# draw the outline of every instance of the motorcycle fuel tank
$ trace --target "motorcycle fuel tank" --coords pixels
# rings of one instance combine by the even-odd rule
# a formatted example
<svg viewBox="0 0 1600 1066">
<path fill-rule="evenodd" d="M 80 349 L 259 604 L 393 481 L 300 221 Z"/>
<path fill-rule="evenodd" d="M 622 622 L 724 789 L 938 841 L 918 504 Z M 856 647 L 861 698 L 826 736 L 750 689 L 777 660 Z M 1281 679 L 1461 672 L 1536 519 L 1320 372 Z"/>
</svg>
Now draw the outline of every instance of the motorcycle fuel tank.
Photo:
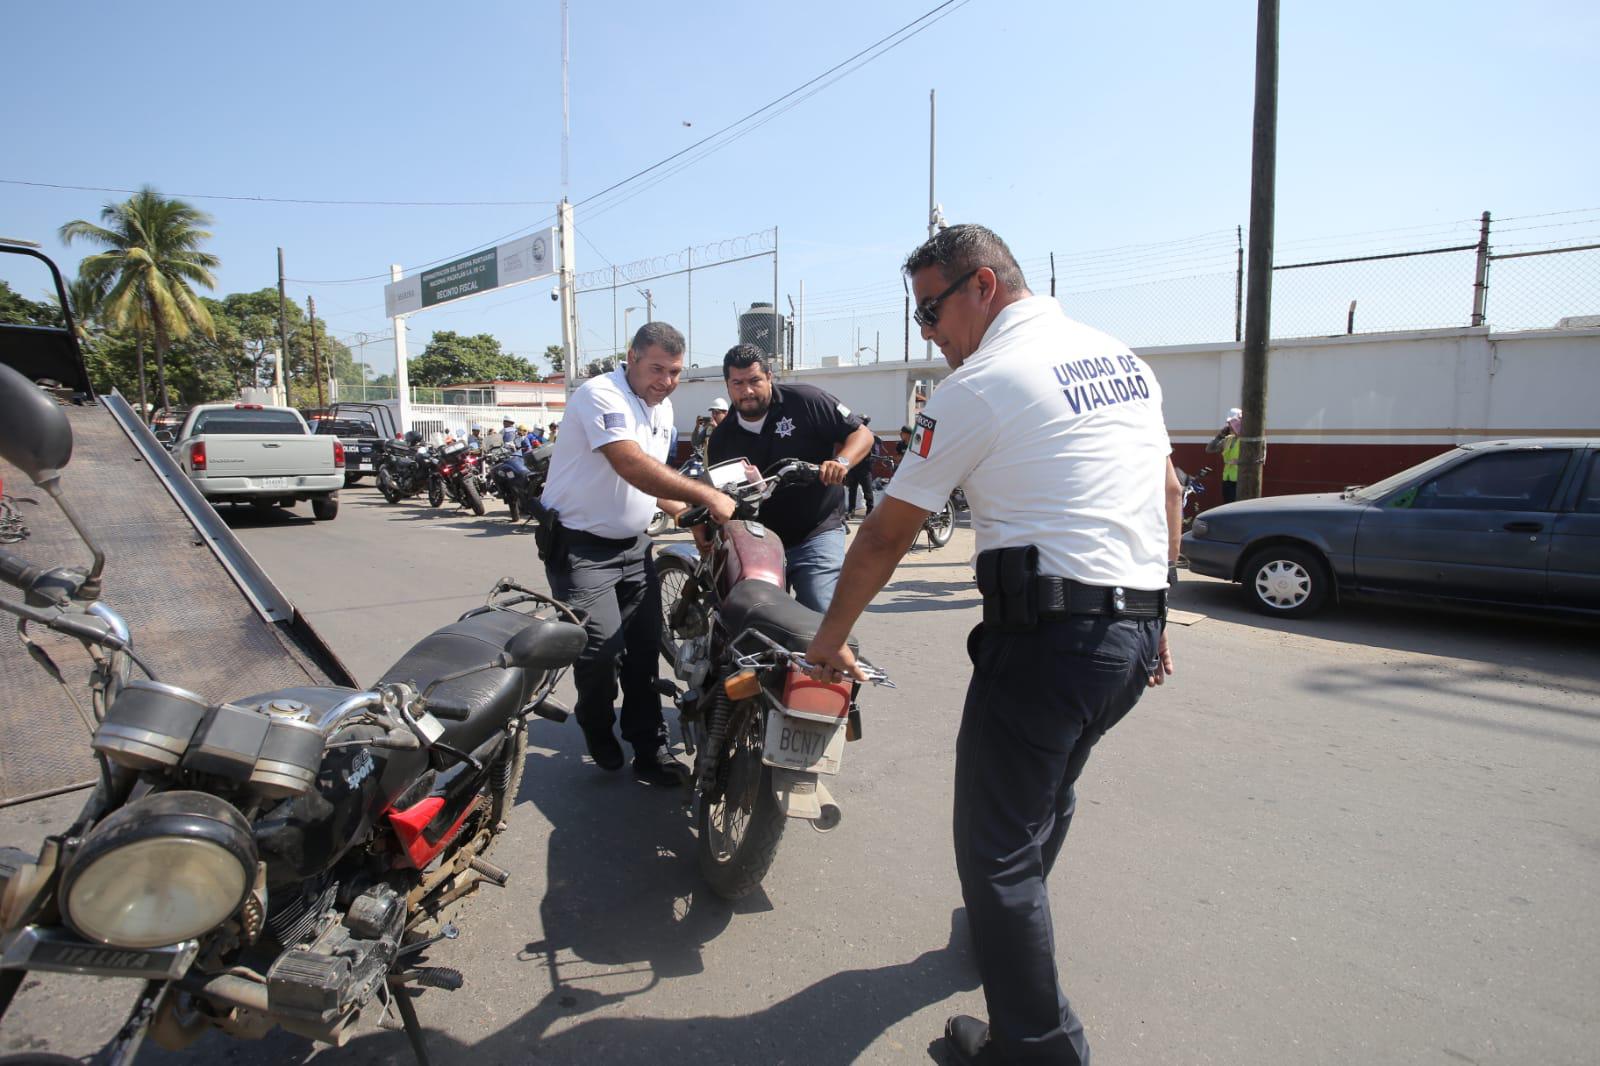
<svg viewBox="0 0 1600 1066">
<path fill-rule="evenodd" d="M 760 580 L 784 589 L 786 559 L 782 543 L 776 534 L 757 522 L 731 521 L 722 528 L 723 556 L 717 576 L 718 594 L 726 597 L 739 582 L 747 580 Z"/>
</svg>

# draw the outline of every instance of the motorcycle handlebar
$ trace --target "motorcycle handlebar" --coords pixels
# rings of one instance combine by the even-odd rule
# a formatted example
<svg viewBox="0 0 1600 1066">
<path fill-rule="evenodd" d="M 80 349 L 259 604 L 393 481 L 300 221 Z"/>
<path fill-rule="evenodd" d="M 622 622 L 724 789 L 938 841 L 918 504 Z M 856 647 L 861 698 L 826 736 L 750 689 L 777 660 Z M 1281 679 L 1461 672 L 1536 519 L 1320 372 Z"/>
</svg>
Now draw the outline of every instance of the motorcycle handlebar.
<svg viewBox="0 0 1600 1066">
<path fill-rule="evenodd" d="M 27 591 L 44 571 L 21 556 L 0 548 L 0 579 L 20 590 Z"/>
</svg>

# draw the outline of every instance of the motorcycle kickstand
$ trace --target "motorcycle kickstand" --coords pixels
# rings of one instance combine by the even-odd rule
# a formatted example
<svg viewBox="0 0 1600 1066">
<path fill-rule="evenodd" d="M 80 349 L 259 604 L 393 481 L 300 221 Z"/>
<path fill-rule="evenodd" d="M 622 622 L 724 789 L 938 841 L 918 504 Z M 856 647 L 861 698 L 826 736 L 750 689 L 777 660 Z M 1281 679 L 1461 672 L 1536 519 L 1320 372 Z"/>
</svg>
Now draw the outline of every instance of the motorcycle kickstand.
<svg viewBox="0 0 1600 1066">
<path fill-rule="evenodd" d="M 404 1031 L 412 1050 L 418 1066 L 431 1066 L 425 1043 L 424 1036 L 410 992 L 404 985 L 391 985 L 391 992 L 401 1017 Z"/>
</svg>

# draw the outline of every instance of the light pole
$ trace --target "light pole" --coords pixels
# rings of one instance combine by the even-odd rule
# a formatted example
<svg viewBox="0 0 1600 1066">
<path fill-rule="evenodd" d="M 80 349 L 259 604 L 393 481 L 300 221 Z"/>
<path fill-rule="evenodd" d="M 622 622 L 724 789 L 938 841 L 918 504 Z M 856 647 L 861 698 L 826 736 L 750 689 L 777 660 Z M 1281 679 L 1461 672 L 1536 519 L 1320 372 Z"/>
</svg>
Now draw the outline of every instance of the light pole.
<svg viewBox="0 0 1600 1066">
<path fill-rule="evenodd" d="M 628 317 L 631 313 L 643 309 L 637 306 L 633 306 L 624 308 L 623 319 L 623 330 L 625 347 L 631 344 L 632 335 L 628 321 Z"/>
<path fill-rule="evenodd" d="M 853 356 L 854 361 L 857 366 L 861 365 L 859 357 L 861 352 L 866 351 L 871 351 L 874 355 L 874 363 L 878 363 L 878 352 L 873 348 L 869 346 L 859 346 L 856 350 Z"/>
</svg>

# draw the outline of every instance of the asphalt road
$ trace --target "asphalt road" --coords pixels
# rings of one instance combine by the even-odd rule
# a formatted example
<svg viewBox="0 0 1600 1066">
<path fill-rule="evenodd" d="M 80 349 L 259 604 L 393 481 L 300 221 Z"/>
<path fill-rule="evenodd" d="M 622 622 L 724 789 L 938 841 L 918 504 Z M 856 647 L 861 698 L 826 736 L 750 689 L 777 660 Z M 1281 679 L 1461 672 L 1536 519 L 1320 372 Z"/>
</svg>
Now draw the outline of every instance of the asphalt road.
<svg viewBox="0 0 1600 1066">
<path fill-rule="evenodd" d="M 1080 785 L 1080 810 L 1051 887 L 1061 972 L 1102 1064 L 1595 1063 L 1600 1034 L 1600 668 L 1595 627 L 1384 605 L 1347 605 L 1312 621 L 1270 621 L 1248 613 L 1234 588 L 1196 578 L 1181 586 L 1177 605 L 1208 617 L 1173 631 L 1179 675 L 1147 697 L 1099 746 Z M 483 890 L 464 915 L 462 937 L 431 957 L 466 974 L 463 992 L 426 992 L 418 1005 L 436 1063 L 892 1063 L 940 1058 L 942 1020 L 952 1012 L 985 1013 L 965 939 L 949 838 L 952 747 L 967 670 L 963 640 L 979 614 L 965 563 L 972 537 L 964 527 L 947 549 L 910 555 L 857 629 L 864 648 L 901 686 L 865 697 L 865 739 L 849 746 L 835 791 L 846 817 L 829 836 L 791 825 L 762 894 L 731 907 L 699 887 L 690 822 L 673 798 L 588 763 L 577 727 L 538 722 L 516 814 L 495 858 L 514 872 L 505 890 Z M 363 682 L 372 680 L 417 638 L 476 603 L 503 573 L 544 585 L 529 537 L 503 520 L 384 505 L 372 489 L 355 489 L 337 520 L 230 518 L 241 538 Z M 28 984 L 0 1031 L 0 1048 L 86 1053 L 115 1028 L 133 993 L 129 983 L 52 977 Z M 147 1049 L 141 1063 L 408 1063 L 401 1034 L 370 1029 L 339 1050 L 279 1034 L 249 1045 L 209 1036 L 182 1055 Z M 43 806 L 0 822 L 6 841 L 32 845 L 57 813 Z"/>
</svg>

